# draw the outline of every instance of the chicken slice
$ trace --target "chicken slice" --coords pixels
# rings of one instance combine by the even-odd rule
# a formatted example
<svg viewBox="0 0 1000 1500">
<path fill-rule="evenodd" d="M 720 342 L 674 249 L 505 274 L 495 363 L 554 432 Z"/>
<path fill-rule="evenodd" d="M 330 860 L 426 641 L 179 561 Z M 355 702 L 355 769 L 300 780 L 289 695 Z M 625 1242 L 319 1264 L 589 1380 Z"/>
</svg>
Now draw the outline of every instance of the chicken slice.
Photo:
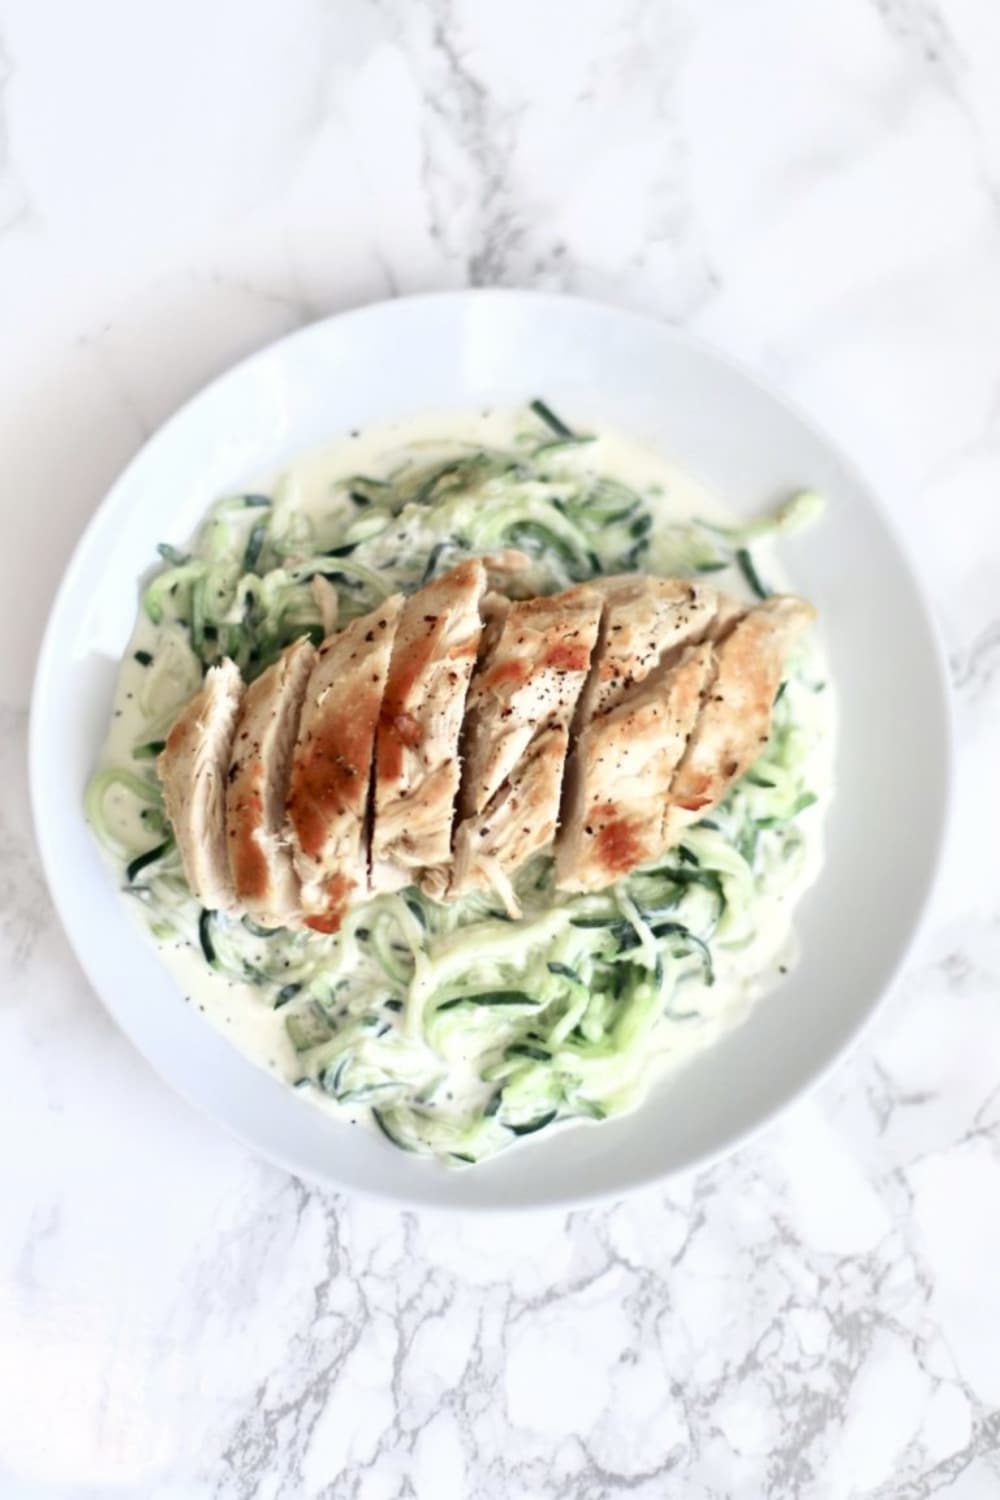
<svg viewBox="0 0 1000 1500">
<path fill-rule="evenodd" d="M 226 793 L 226 825 L 230 874 L 237 903 L 250 915 L 266 926 L 275 927 L 292 924 L 299 915 L 299 880 L 295 872 L 287 837 L 286 804 L 293 752 L 307 683 L 317 655 L 311 642 L 304 638 L 291 645 L 269 669 L 248 686 L 238 719 L 228 773 Z"/>
<path fill-rule="evenodd" d="M 671 783 L 698 716 L 703 691 L 713 675 L 713 648 L 709 643 L 683 648 L 680 658 L 659 668 L 582 729 L 567 768 L 556 856 L 556 886 L 565 891 L 590 891 L 605 887 L 663 852 Z"/>
<path fill-rule="evenodd" d="M 719 609 L 720 597 L 715 590 L 692 580 L 638 575 L 622 575 L 594 580 L 594 586 L 604 595 L 607 605 L 591 672 L 581 697 L 574 728 L 580 730 L 593 718 L 608 712 L 625 698 L 635 685 L 641 684 L 665 659 L 687 644 L 700 641 L 711 628 Z"/>
<path fill-rule="evenodd" d="M 772 707 L 788 647 L 814 614 L 810 607 L 797 599 L 776 598 L 750 610 L 725 596 L 718 596 L 702 644 L 683 648 L 679 661 L 672 656 L 638 688 L 632 687 L 616 699 L 610 691 L 592 701 L 615 703 L 580 729 L 578 743 L 568 766 L 556 860 L 556 887 L 572 891 L 596 890 L 667 851 L 682 835 L 684 828 L 718 803 L 758 757 L 770 731 Z M 613 639 L 606 625 L 605 640 Z"/>
<path fill-rule="evenodd" d="M 593 663 L 574 721 L 575 742 L 567 763 L 556 857 L 556 883 L 560 888 L 581 891 L 601 888 L 660 852 L 670 783 L 697 715 L 700 694 L 711 668 L 711 648 L 687 649 L 710 634 L 725 601 L 714 589 L 686 579 L 623 575 L 594 581 L 608 602 Z"/>
<path fill-rule="evenodd" d="M 187 882 L 195 899 L 206 909 L 224 911 L 234 910 L 235 902 L 228 867 L 225 830 L 225 788 L 232 743 L 243 692 L 242 676 L 234 663 L 227 658 L 207 672 L 203 686 L 181 712 L 172 727 L 157 762 L 166 811 L 180 851 Z"/>
<path fill-rule="evenodd" d="M 483 812 L 460 824 L 456 834 L 454 872 L 448 898 L 453 898 L 484 887 L 496 891 L 510 917 L 520 917 L 520 909 L 511 878 L 532 856 L 547 847 L 555 837 L 569 737 L 567 727 L 560 725 L 539 731 L 529 743 L 514 772 L 502 782 Z M 424 885 L 431 895 L 436 893 L 434 886 Z"/>
<path fill-rule="evenodd" d="M 762 752 L 770 734 L 773 703 L 781 681 L 787 652 L 806 626 L 815 618 L 815 610 L 806 602 L 792 596 L 773 596 L 740 616 L 715 647 L 716 670 L 704 696 L 702 710 L 670 792 L 671 810 L 667 828 L 668 846 L 681 836 L 683 829 L 721 801 L 735 781 L 746 772 Z"/>
<path fill-rule="evenodd" d="M 373 890 L 395 890 L 416 880 L 421 872 L 450 868 L 452 824 L 460 777 L 459 743 L 469 683 L 483 633 L 479 607 L 488 579 L 482 561 L 469 559 L 412 595 L 404 604 L 396 632 L 378 729 L 371 857 Z"/>
<path fill-rule="evenodd" d="M 455 860 L 450 889 L 452 896 L 483 887 L 498 890 L 512 914 L 517 910 L 509 876 L 531 856 L 550 843 L 554 834 L 571 720 L 589 668 L 603 609 L 601 593 L 584 584 L 558 595 L 502 605 L 491 599 L 492 619 L 487 628 L 487 644 L 470 686 L 463 743 L 464 764 L 455 842 Z"/>
<path fill-rule="evenodd" d="M 745 601 L 726 594 L 718 594 L 716 612 L 705 637 L 716 644 L 729 634 L 736 622 L 744 617 L 753 607 Z"/>
<path fill-rule="evenodd" d="M 375 739 L 393 642 L 403 601 L 397 594 L 368 614 L 353 621 L 321 644 L 307 688 L 292 764 L 288 802 L 288 814 L 295 870 L 301 881 L 301 902 L 306 925 L 319 931 L 336 932 L 348 907 L 369 895 L 367 818 Z"/>
<path fill-rule="evenodd" d="M 488 619 L 486 647 L 473 678 L 468 697 L 464 750 L 466 764 L 460 796 L 460 815 L 464 818 L 480 813 L 513 769 L 538 731 L 562 722 L 567 727 L 588 670 L 602 611 L 601 596 L 588 583 L 555 595 L 513 602 L 489 594 L 485 602 Z"/>
</svg>

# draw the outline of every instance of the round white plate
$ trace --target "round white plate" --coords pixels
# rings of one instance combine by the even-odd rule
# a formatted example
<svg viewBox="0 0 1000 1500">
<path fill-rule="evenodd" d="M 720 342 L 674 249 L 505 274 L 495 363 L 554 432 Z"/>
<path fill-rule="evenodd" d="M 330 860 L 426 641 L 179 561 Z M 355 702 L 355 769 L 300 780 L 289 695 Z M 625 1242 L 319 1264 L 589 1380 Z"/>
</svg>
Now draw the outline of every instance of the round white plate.
<svg viewBox="0 0 1000 1500">
<path fill-rule="evenodd" d="M 122 1028 L 171 1086 L 266 1155 L 315 1180 L 406 1201 L 477 1209 L 565 1203 L 624 1191 L 704 1160 L 730 1147 L 816 1079 L 854 1036 L 894 978 L 927 900 L 943 839 L 950 760 L 948 700 L 939 652 L 915 578 L 867 484 L 821 434 L 745 371 L 664 325 L 573 299 L 481 290 L 379 304 L 314 325 L 247 360 L 194 398 L 144 448 L 101 505 L 74 554 L 54 605 L 36 674 L 30 752 L 34 816 L 48 880 L 71 942 L 97 992 Z M 793 584 L 819 608 L 839 698 L 840 734 L 826 866 L 798 912 L 802 962 L 742 1025 L 625 1119 L 542 1137 L 472 1171 L 450 1171 L 401 1153 L 379 1138 L 335 1122 L 244 1058 L 187 1006 L 119 894 L 83 820 L 83 791 L 105 732 L 117 667 L 135 620 L 139 580 L 162 538 L 184 539 L 216 496 L 354 428 L 440 409 L 520 404 L 540 393 L 582 425 L 615 425 L 655 445 L 709 484 L 738 513 L 749 513 L 807 486 L 829 499 L 824 522 L 782 547 Z"/>
</svg>

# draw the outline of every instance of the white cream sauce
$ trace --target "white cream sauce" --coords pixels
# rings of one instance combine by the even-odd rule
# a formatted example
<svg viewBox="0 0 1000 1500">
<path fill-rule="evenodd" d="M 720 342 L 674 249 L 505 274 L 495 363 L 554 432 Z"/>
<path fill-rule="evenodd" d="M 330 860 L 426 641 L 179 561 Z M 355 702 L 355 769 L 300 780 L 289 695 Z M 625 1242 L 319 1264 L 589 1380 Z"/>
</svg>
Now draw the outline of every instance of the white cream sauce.
<svg viewBox="0 0 1000 1500">
<path fill-rule="evenodd" d="M 744 1019 L 758 998 L 780 981 L 797 957 L 791 914 L 802 894 L 815 879 L 822 863 L 822 825 L 830 794 L 835 723 L 834 692 L 828 689 L 800 698 L 803 725 L 811 741 L 808 783 L 819 800 L 798 818 L 803 841 L 794 876 L 757 893 L 751 939 L 732 951 L 713 943 L 717 980 L 712 988 L 689 982 L 684 989 L 685 1008 L 699 1011 L 699 1022 L 663 1020 L 654 1031 L 646 1081 L 673 1071 Z M 306 455 L 283 472 L 247 487 L 276 497 L 274 510 L 293 526 L 296 514 L 308 516 L 319 528 L 334 506 L 337 482 L 359 473 L 385 477 L 415 453 L 428 461 L 450 456 L 463 447 L 512 446 L 529 425 L 523 413 L 483 412 L 431 416 L 350 434 L 328 448 Z M 196 690 L 201 678 L 180 633 L 158 628 L 141 615 L 122 665 L 102 766 L 135 766 L 130 754 L 135 743 L 161 738 L 178 708 Z M 197 943 L 174 938 L 156 942 L 187 1003 L 196 1007 L 253 1061 L 292 1083 L 302 1066 L 286 1035 L 284 1012 L 273 1010 L 261 991 L 208 969 Z M 581 452 L 580 471 L 611 476 L 642 492 L 659 524 L 698 518 L 726 525 L 734 519 L 719 501 L 689 474 L 622 433 L 604 431 Z M 129 851 L 151 842 L 138 819 L 139 805 L 127 794 L 113 791 L 107 799 L 105 819 Z M 763 576 L 781 588 L 789 587 L 770 538 L 754 542 L 753 554 Z M 367 1124 L 370 1111 L 339 1106 L 319 1089 L 309 1089 L 308 1097 L 341 1118 Z M 830 681 L 816 632 L 806 647 L 805 674 L 819 682 Z M 156 714 L 150 714 L 149 671 L 135 659 L 135 651 L 154 653 L 160 665 Z M 727 592 L 749 597 L 746 583 L 734 569 L 711 575 L 707 581 Z M 458 1111 L 479 1083 L 474 1075 L 464 1080 L 457 1058 L 451 1108 Z M 661 573 L 655 529 L 645 570 Z M 133 913 L 138 903 L 125 897 Z"/>
</svg>

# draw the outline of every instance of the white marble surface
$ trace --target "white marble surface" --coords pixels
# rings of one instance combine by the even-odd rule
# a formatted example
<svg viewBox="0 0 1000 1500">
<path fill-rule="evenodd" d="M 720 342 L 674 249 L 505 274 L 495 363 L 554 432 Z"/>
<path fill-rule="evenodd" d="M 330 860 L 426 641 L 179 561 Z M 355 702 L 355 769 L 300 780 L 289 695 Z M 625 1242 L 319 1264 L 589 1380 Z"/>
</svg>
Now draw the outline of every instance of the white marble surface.
<svg viewBox="0 0 1000 1500">
<path fill-rule="evenodd" d="M 922 1498 L 1000 1496 L 1000 903 L 996 884 L 1000 791 L 1000 14 L 996 0 L 549 0 L 339 0 L 215 0 L 215 4 L 0 0 L 0 476 L 4 553 L 0 709 L 0 1495 L 423 1500 Z M 120 467 L 180 400 L 243 353 L 318 315 L 390 294 L 469 282 L 545 286 L 596 295 L 691 326 L 750 360 L 809 405 L 883 484 L 913 544 L 944 628 L 956 688 L 960 782 L 952 854 L 929 930 L 897 994 L 860 1052 L 758 1144 L 703 1175 L 601 1212 L 464 1223 L 373 1209 L 312 1191 L 256 1160 L 171 1096 L 106 1020 L 59 933 L 33 853 L 22 760 L 32 664 L 51 593 L 83 523 Z"/>
</svg>

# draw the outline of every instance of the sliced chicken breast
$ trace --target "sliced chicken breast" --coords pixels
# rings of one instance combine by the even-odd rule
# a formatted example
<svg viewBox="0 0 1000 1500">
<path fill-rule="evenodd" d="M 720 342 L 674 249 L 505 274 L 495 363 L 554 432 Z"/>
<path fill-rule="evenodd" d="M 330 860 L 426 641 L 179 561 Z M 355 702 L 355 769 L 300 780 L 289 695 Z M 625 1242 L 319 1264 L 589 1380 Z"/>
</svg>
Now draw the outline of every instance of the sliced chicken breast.
<svg viewBox="0 0 1000 1500">
<path fill-rule="evenodd" d="M 511 912 L 517 911 L 509 876 L 531 856 L 551 843 L 555 828 L 570 724 L 587 675 L 604 605 L 600 593 L 585 584 L 555 596 L 494 607 L 487 644 L 470 686 L 463 740 L 464 763 L 450 894 L 485 888 L 497 889 Z"/>
<path fill-rule="evenodd" d="M 733 624 L 715 647 L 716 670 L 704 693 L 701 713 L 670 791 L 671 811 L 667 829 L 669 843 L 676 842 L 685 828 L 718 803 L 761 754 L 770 734 L 773 703 L 782 678 L 787 651 L 816 614 L 811 605 L 793 596 L 774 596 L 749 610 Z"/>
<path fill-rule="evenodd" d="M 506 777 L 483 810 L 459 825 L 456 835 L 453 878 L 448 893 L 450 899 L 478 889 L 491 889 L 497 893 L 510 917 L 520 916 L 520 907 L 511 881 L 515 873 L 535 854 L 546 848 L 555 837 L 569 736 L 566 726 L 560 725 L 539 731 L 529 742 L 515 769 Z M 438 888 L 427 883 L 424 888 L 433 896 Z"/>
<path fill-rule="evenodd" d="M 246 912 L 267 927 L 291 925 L 300 914 L 299 879 L 295 872 L 287 835 L 286 806 L 292 758 L 306 686 L 317 656 L 309 639 L 301 639 L 288 648 L 272 666 L 247 687 L 236 727 L 226 787 L 226 827 L 230 873 L 236 901 Z"/>
<path fill-rule="evenodd" d="M 607 600 L 597 649 L 573 725 L 575 740 L 567 762 L 556 856 L 556 882 L 560 888 L 577 891 L 599 889 L 661 852 L 669 786 L 698 713 L 699 699 L 712 665 L 711 647 L 689 648 L 712 631 L 722 600 L 716 591 L 698 582 L 626 574 L 594 582 Z"/>
<path fill-rule="evenodd" d="M 736 622 L 744 617 L 753 606 L 744 601 L 725 594 L 718 594 L 716 611 L 705 638 L 718 643 L 729 633 Z"/>
<path fill-rule="evenodd" d="M 641 688 L 631 687 L 610 710 L 596 715 L 580 731 L 577 745 L 568 765 L 556 859 L 556 884 L 561 890 L 597 890 L 665 852 L 681 837 L 685 828 L 715 806 L 758 757 L 769 736 L 772 708 L 789 645 L 814 615 L 810 607 L 797 599 L 776 598 L 750 609 L 725 596 L 718 596 L 703 643 L 683 648 L 679 661 L 669 655 L 665 667 L 651 674 Z"/>
<path fill-rule="evenodd" d="M 594 580 L 607 602 L 600 637 L 591 672 L 580 701 L 575 728 L 581 729 L 593 718 L 603 715 L 620 703 L 662 663 L 685 645 L 702 640 L 711 627 L 719 609 L 720 597 L 716 591 L 697 581 L 636 575 L 623 575 Z"/>
<path fill-rule="evenodd" d="M 680 659 L 656 671 L 583 729 L 568 763 L 556 855 L 556 886 L 570 892 L 602 889 L 663 852 L 671 783 L 698 716 L 702 695 L 713 673 L 713 647 L 709 643 L 683 648 Z"/>
<path fill-rule="evenodd" d="M 450 868 L 453 815 L 460 777 L 459 744 L 469 683 L 482 636 L 480 605 L 488 579 L 482 561 L 469 559 L 410 596 L 402 610 L 394 641 L 377 736 L 374 813 L 371 847 L 372 889 L 393 890 L 416 881 L 421 872 Z"/>
<path fill-rule="evenodd" d="M 375 739 L 395 634 L 403 601 L 398 594 L 322 643 L 307 687 L 291 771 L 288 812 L 294 866 L 301 882 L 301 903 L 306 925 L 319 931 L 336 932 L 348 907 L 370 894 L 368 874 L 368 810 Z"/>
<path fill-rule="evenodd" d="M 208 670 L 202 688 L 183 709 L 171 729 L 157 763 L 166 812 L 172 826 L 192 896 L 208 910 L 229 911 L 236 905 L 227 860 L 225 824 L 226 779 L 234 735 L 244 689 L 238 667 L 228 658 Z"/>
</svg>

